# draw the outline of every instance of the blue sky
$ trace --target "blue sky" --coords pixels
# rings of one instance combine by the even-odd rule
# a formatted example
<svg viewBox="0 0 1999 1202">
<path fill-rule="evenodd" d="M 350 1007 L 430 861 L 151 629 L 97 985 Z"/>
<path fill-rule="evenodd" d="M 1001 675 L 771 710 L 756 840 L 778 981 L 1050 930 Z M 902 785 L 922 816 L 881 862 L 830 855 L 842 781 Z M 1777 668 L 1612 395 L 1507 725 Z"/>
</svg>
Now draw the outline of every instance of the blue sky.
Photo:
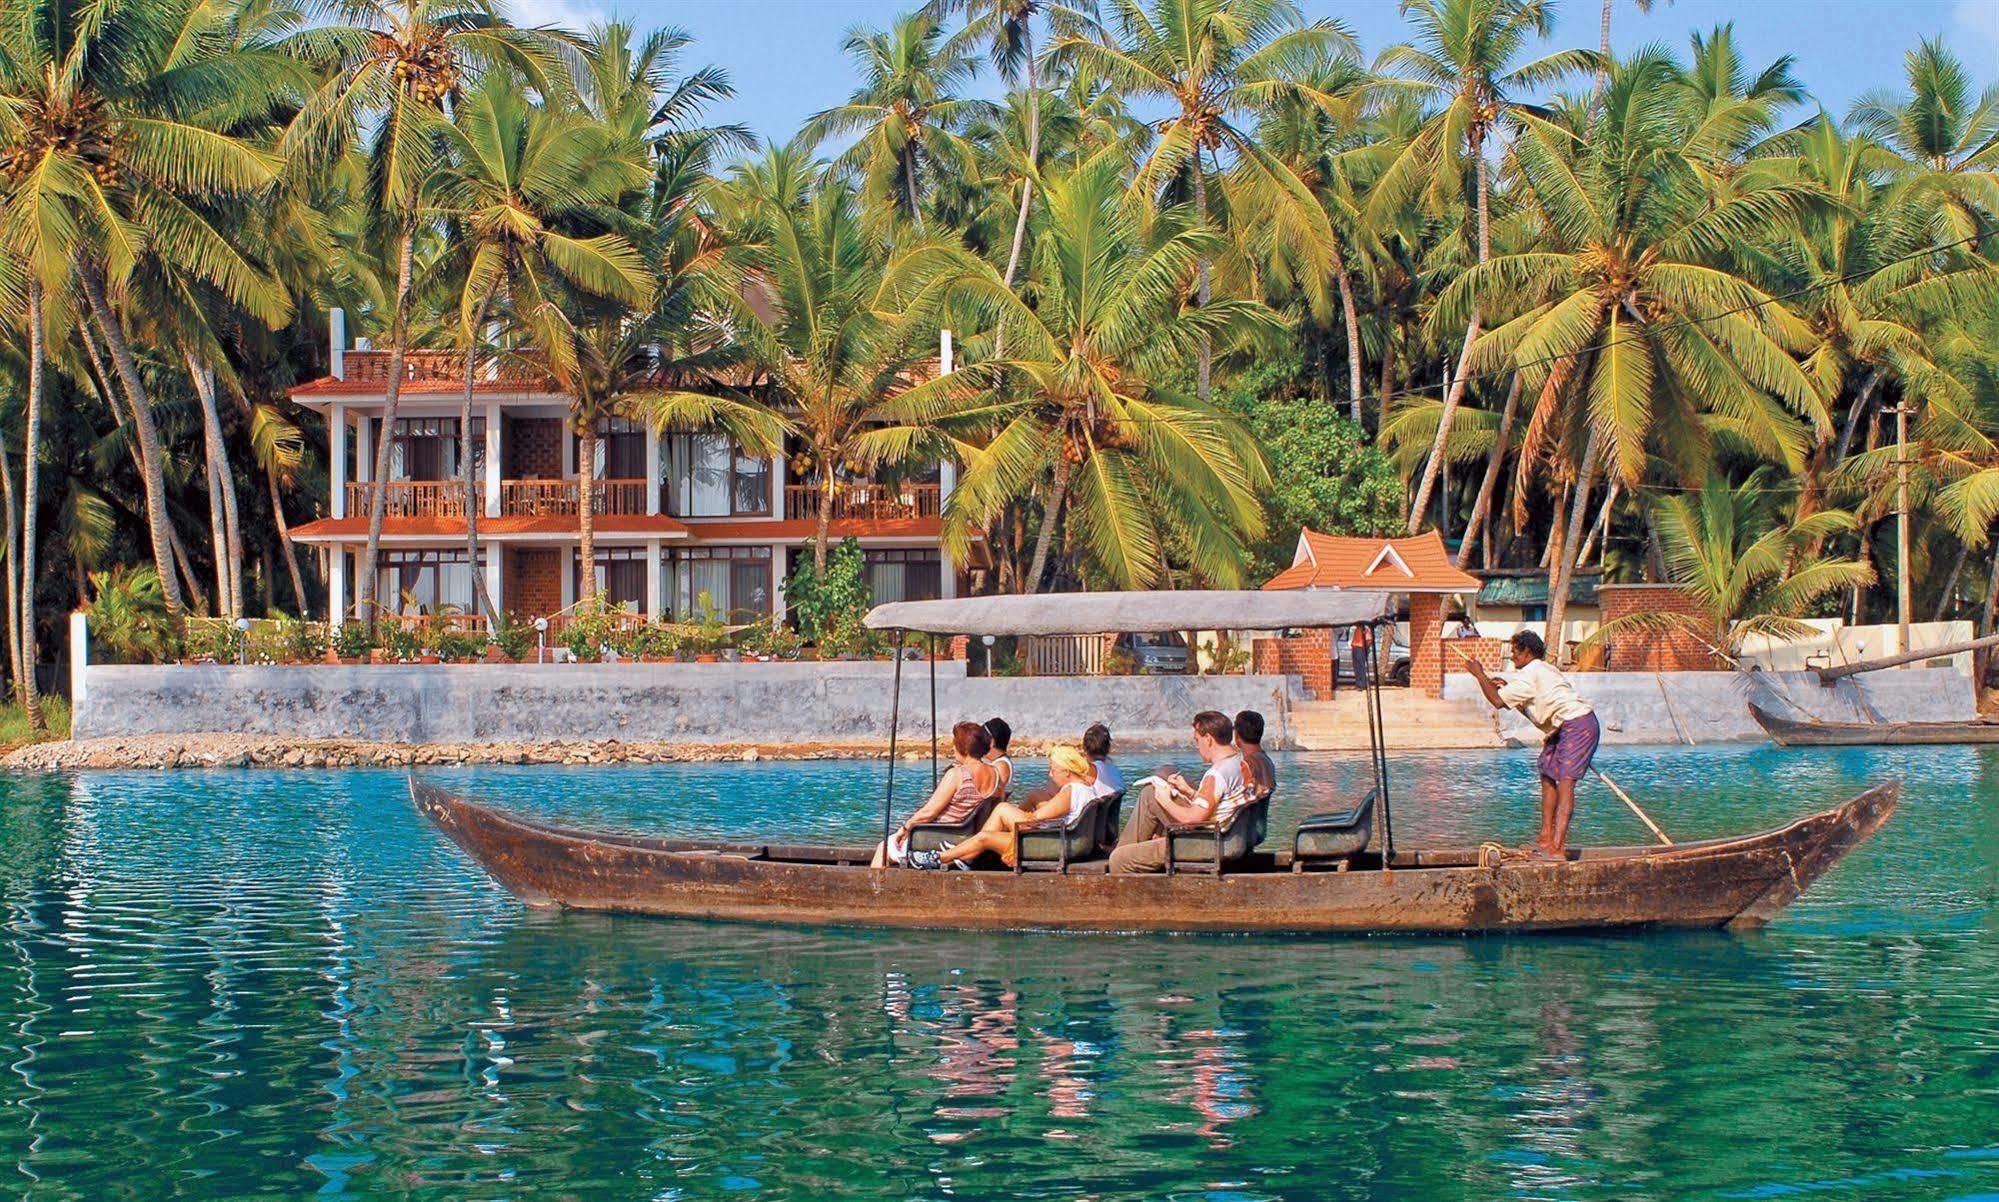
<svg viewBox="0 0 1999 1202">
<path fill-rule="evenodd" d="M 1999 0 L 1675 0 L 1656 3 L 1648 15 L 1627 0 L 1620 0 L 1613 21 L 1613 43 L 1620 54 L 1655 41 L 1683 48 L 1689 33 L 1732 20 L 1751 62 L 1760 65 L 1787 51 L 1797 57 L 1796 73 L 1834 114 L 1843 114 L 1856 96 L 1873 88 L 1900 85 L 1903 54 L 1923 37 L 1943 34 L 1982 84 L 1999 82 Z M 853 83 L 839 48 L 843 31 L 854 24 L 881 26 L 922 0 L 507 0 L 517 19 L 530 23 L 553 21 L 575 26 L 616 13 L 642 26 L 679 25 L 697 38 L 689 61 L 718 63 L 730 72 L 739 95 L 713 114 L 720 120 L 743 122 L 762 134 L 786 137 L 810 114 L 844 100 Z M 1335 16 L 1355 30 L 1368 56 L 1405 36 L 1395 0 L 1299 0 L 1310 17 Z M 1594 0 L 1557 0 L 1558 29 L 1548 48 L 1597 45 L 1600 5 Z"/>
</svg>

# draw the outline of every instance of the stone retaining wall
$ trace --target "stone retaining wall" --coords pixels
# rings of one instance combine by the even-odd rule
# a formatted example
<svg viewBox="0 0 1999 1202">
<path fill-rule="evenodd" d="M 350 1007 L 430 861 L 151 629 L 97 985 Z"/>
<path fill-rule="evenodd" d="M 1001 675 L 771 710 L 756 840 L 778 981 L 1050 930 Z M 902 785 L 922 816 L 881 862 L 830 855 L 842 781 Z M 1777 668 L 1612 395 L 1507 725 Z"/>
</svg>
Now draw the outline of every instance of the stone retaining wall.
<svg viewBox="0 0 1999 1202">
<path fill-rule="evenodd" d="M 1580 696 L 1597 711 L 1606 743 L 1693 743 L 1760 741 L 1766 737 L 1747 711 L 1751 701 L 1784 718 L 1830 721 L 1955 721 L 1976 718 L 1976 699 L 1968 676 L 1949 668 L 1907 668 L 1876 672 L 1823 687 L 1812 672 L 1757 672 L 1573 673 L 1568 677 Z M 1500 734 L 1508 740 L 1537 744 L 1541 734 L 1514 710 L 1500 716 Z M 1482 701 L 1476 682 L 1467 674 L 1453 674 L 1446 679 L 1445 698 Z"/>
<path fill-rule="evenodd" d="M 287 666 L 90 666 L 72 726 L 75 739 L 222 732 L 404 744 L 468 744 L 590 741 L 767 744 L 877 740 L 888 736 L 893 664 L 877 662 L 799 664 Z M 965 663 L 938 661 L 937 704 L 939 724 L 1004 715 L 1024 740 L 1073 739 L 1092 721 L 1105 721 L 1122 744 L 1184 743 L 1190 716 L 1201 709 L 1258 709 L 1267 715 L 1275 745 L 1286 740 L 1295 681 L 1285 676 L 1186 677 L 967 678 Z M 908 663 L 902 677 L 901 737 L 928 743 L 930 707 L 928 663 Z"/>
</svg>

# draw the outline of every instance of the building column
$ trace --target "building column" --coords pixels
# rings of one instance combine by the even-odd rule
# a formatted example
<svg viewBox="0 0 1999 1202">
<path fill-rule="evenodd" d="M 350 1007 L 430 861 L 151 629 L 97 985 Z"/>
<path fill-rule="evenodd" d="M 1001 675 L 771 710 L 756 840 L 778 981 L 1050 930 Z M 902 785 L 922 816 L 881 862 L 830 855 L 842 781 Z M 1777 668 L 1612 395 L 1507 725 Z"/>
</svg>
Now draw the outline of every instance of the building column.
<svg viewBox="0 0 1999 1202">
<path fill-rule="evenodd" d="M 788 552 L 788 545 L 783 543 L 773 543 L 771 549 L 772 572 L 773 578 L 771 594 L 773 613 L 776 618 L 781 619 L 789 612 L 784 589 L 786 578 L 785 566 Z"/>
<path fill-rule="evenodd" d="M 365 413 L 358 417 L 356 436 L 356 476 L 360 482 L 372 482 L 372 477 L 374 456 L 373 451 L 372 424 Z"/>
<path fill-rule="evenodd" d="M 949 551 L 940 545 L 939 549 L 940 563 L 940 598 L 951 599 L 957 597 L 957 587 L 955 563 Z"/>
<path fill-rule="evenodd" d="M 645 513 L 649 516 L 658 515 L 661 511 L 660 431 L 648 421 L 645 432 Z M 655 547 L 655 561 L 657 556 Z"/>
<path fill-rule="evenodd" d="M 331 472 L 330 517 L 337 519 L 344 518 L 346 514 L 347 456 L 348 438 L 346 408 L 343 404 L 335 403 L 329 406 L 328 415 L 329 456 Z"/>
<path fill-rule="evenodd" d="M 661 581 L 661 542 L 657 539 L 646 542 L 645 615 L 650 622 L 663 620 Z"/>
<path fill-rule="evenodd" d="M 1419 593 L 1409 595 L 1409 629 L 1408 642 L 1411 658 L 1411 686 L 1431 697 L 1442 697 L 1445 670 L 1441 637 L 1443 596 L 1432 593 Z M 1378 661 L 1380 670 L 1387 671 L 1391 666 L 1383 655 Z"/>
<path fill-rule="evenodd" d="M 566 610 L 577 601 L 577 580 L 578 548 L 574 546 L 565 546 L 559 549 L 558 560 L 560 575 L 560 594 L 561 608 Z"/>
<path fill-rule="evenodd" d="M 502 412 L 498 402 L 492 402 L 486 407 L 484 440 L 485 444 L 484 500 L 486 517 L 498 517 L 501 513 L 501 434 Z M 493 591 L 497 605 L 497 589 Z"/>
<path fill-rule="evenodd" d="M 484 557 L 483 567 L 488 595 L 497 614 L 503 615 L 507 612 L 503 592 L 503 547 L 499 544 L 488 541 L 481 544 L 481 550 Z"/>
<path fill-rule="evenodd" d="M 787 516 L 786 511 L 787 505 L 788 459 L 780 442 L 777 454 L 772 457 L 772 518 L 782 520 Z"/>
<path fill-rule="evenodd" d="M 328 554 L 328 605 L 327 610 L 329 624 L 336 628 L 348 620 L 346 595 L 347 575 L 347 551 L 344 546 L 336 544 L 331 547 Z"/>
</svg>

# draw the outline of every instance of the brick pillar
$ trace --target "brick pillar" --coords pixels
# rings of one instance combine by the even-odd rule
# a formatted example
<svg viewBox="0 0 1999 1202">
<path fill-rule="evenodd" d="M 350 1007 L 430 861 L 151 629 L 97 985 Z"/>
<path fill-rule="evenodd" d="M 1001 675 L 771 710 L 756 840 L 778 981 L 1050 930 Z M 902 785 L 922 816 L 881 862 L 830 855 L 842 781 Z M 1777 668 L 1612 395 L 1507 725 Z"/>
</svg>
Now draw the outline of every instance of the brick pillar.
<svg viewBox="0 0 1999 1202">
<path fill-rule="evenodd" d="M 1444 669 L 1441 636 L 1443 596 L 1438 594 L 1412 594 L 1410 598 L 1409 643 L 1411 655 L 1411 687 L 1429 696 L 1442 698 Z"/>
</svg>

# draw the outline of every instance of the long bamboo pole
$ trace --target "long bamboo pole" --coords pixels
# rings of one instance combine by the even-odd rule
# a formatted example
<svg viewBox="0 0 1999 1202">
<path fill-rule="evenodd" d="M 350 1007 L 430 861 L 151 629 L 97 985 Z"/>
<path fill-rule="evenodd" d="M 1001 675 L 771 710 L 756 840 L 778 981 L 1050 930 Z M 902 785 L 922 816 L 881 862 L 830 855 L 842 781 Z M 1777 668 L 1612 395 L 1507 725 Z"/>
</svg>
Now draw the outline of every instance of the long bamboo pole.
<svg viewBox="0 0 1999 1202">
<path fill-rule="evenodd" d="M 1907 651 L 1896 655 L 1837 666 L 1814 668 L 1822 683 L 1829 683 L 1845 677 L 1920 661 L 1951 656 L 1999 645 L 1999 634 L 1992 634 L 1966 641 L 1913 651 Z"/>
</svg>

